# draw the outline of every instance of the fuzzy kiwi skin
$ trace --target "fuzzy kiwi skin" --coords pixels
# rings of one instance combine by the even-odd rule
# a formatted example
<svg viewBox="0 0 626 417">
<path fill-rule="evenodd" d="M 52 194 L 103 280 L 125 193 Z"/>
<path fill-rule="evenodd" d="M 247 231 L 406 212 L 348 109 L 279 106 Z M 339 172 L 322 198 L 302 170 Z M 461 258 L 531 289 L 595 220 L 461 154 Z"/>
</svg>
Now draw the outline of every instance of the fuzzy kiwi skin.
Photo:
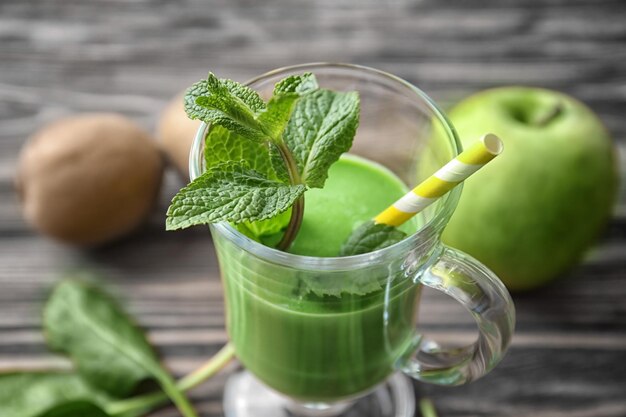
<svg viewBox="0 0 626 417">
<path fill-rule="evenodd" d="M 198 129 L 201 123 L 197 120 L 193 120 L 189 119 L 185 112 L 183 103 L 184 93 L 181 93 L 171 100 L 169 104 L 161 114 L 157 130 L 157 136 L 159 145 L 169 160 L 184 178 L 188 180 L 189 164 L 189 157 L 190 149 Z"/>
<path fill-rule="evenodd" d="M 94 113 L 64 118 L 44 127 L 33 135 L 24 146 L 19 158 L 16 183 L 26 221 L 41 233 L 67 243 L 82 246 L 97 246 L 116 239 L 128 233 L 135 228 L 146 218 L 156 199 L 161 183 L 164 163 L 158 148 L 149 135 L 129 119 L 116 114 Z"/>
</svg>

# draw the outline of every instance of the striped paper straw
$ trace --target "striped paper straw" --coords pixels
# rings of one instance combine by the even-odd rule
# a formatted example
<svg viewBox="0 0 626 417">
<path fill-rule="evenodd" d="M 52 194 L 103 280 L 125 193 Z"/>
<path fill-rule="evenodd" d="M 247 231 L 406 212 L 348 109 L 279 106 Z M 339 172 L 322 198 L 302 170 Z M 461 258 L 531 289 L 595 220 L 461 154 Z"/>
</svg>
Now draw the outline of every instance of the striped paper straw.
<svg viewBox="0 0 626 417">
<path fill-rule="evenodd" d="M 431 176 L 421 183 L 408 193 L 375 217 L 374 221 L 379 224 L 385 224 L 393 226 L 399 226 L 427 207 L 478 170 L 502 152 L 503 144 L 500 138 L 492 134 L 487 134 L 472 146 L 453 159 Z"/>
</svg>

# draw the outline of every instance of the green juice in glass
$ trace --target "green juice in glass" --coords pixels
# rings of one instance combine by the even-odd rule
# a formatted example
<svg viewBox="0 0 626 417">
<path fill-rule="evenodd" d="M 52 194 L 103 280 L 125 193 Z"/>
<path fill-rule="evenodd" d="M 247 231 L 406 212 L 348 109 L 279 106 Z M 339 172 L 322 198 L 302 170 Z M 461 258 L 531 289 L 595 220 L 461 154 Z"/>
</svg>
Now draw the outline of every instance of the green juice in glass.
<svg viewBox="0 0 626 417">
<path fill-rule="evenodd" d="M 330 402 L 350 397 L 372 388 L 392 373 L 394 364 L 414 338 L 415 311 L 420 287 L 404 277 L 388 276 L 388 271 L 402 269 L 389 267 L 384 270 L 356 271 L 363 276 L 325 273 L 319 277 L 296 270 L 288 271 L 254 257 L 224 239 L 215 239 L 226 292 L 227 328 L 238 357 L 245 367 L 268 386 L 295 399 L 311 402 Z M 343 243 L 357 225 L 370 219 L 408 191 L 406 186 L 392 173 L 382 166 L 358 157 L 345 155 L 331 167 L 324 189 L 307 190 L 302 228 L 289 251 L 294 254 L 319 257 L 337 256 Z M 415 221 L 406 223 L 402 228 L 407 233 L 415 232 L 417 225 Z M 342 288 L 344 282 L 353 281 L 364 283 L 359 287 Z"/>
</svg>

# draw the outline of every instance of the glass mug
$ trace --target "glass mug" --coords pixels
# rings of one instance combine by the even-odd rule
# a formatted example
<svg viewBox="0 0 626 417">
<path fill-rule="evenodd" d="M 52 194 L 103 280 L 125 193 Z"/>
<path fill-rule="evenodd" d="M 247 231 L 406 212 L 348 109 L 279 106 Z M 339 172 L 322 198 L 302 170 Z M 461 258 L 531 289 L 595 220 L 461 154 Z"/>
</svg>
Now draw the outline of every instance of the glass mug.
<svg viewBox="0 0 626 417">
<path fill-rule="evenodd" d="M 486 374 L 501 360 L 509 344 L 514 326 L 514 307 L 508 292 L 496 276 L 482 264 L 460 251 L 442 245 L 440 237 L 462 193 L 460 185 L 418 215 L 419 229 L 398 244 L 370 253 L 347 257 L 322 258 L 294 255 L 268 247 L 248 238 L 226 223 L 211 225 L 225 291 L 227 331 L 238 358 L 247 371 L 230 377 L 225 389 L 225 412 L 227 417 L 256 416 L 414 416 L 414 400 L 412 387 L 401 374 L 423 381 L 443 385 L 457 385 L 469 382 Z M 390 74 L 361 66 L 338 64 L 307 64 L 272 71 L 247 83 L 267 101 L 276 82 L 290 75 L 313 71 L 321 87 L 341 91 L 358 91 L 361 99 L 360 125 L 350 152 L 383 164 L 412 187 L 430 175 L 460 152 L 460 143 L 451 124 L 431 99 L 411 84 Z M 472 314 L 478 326 L 478 340 L 465 348 L 445 349 L 421 336 L 415 328 L 422 286 L 434 288 L 454 298 Z M 195 178 L 203 172 L 203 147 L 208 125 L 201 124 L 190 154 L 190 177 Z"/>
</svg>

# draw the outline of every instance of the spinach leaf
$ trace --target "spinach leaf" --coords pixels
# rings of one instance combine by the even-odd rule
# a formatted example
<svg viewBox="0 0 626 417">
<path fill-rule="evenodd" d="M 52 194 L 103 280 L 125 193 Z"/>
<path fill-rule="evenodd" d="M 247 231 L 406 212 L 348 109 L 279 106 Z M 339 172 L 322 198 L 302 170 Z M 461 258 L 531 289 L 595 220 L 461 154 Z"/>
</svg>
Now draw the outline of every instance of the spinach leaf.
<svg viewBox="0 0 626 417">
<path fill-rule="evenodd" d="M 37 416 L 38 417 L 111 417 L 99 407 L 92 403 L 87 401 L 75 401 L 67 403 L 55 407 Z"/>
<path fill-rule="evenodd" d="M 156 380 L 185 417 L 197 416 L 186 397 L 176 386 L 172 377 L 160 364 L 156 354 L 143 333 L 111 297 L 90 284 L 76 280 L 64 280 L 55 289 L 44 309 L 44 328 L 48 344 L 52 349 L 67 354 L 73 361 L 80 375 L 92 385 L 115 396 L 127 396 L 140 381 L 151 378 Z"/>
<path fill-rule="evenodd" d="M 35 372 L 21 373 L 15 372 L 0 374 L 0 417 L 68 417 L 72 416 L 89 417 L 104 417 L 108 416 L 99 408 L 111 400 L 110 396 L 94 388 L 78 375 L 70 372 Z M 79 410 L 83 410 L 82 414 L 72 414 L 71 410 Z M 100 415 L 95 411 L 87 413 L 89 409 L 94 410 L 99 409 Z M 60 410 L 66 410 L 65 414 L 60 414 Z"/>
</svg>

